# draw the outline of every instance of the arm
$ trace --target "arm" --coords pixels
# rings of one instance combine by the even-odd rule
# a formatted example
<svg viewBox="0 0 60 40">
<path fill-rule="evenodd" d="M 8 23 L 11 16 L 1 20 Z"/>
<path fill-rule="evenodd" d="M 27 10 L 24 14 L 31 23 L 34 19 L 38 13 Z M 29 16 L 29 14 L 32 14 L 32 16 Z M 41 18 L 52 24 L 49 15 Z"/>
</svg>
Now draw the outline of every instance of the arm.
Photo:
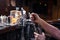
<svg viewBox="0 0 60 40">
<path fill-rule="evenodd" d="M 42 34 L 37 34 L 39 33 L 34 32 L 35 40 L 45 40 L 45 35 L 42 31 Z"/>
<path fill-rule="evenodd" d="M 55 38 L 59 39 L 60 40 L 60 30 L 57 28 L 49 24 L 38 16 L 38 15 L 34 13 L 30 15 L 32 15 L 31 19 L 33 19 L 31 20 L 41 25 L 42 28 L 48 33 Z M 35 21 L 34 19 L 35 17 Z"/>
<path fill-rule="evenodd" d="M 40 18 L 38 22 L 38 24 L 40 24 L 45 31 L 55 38 L 60 39 L 60 30 L 57 28 L 49 24 L 42 19 Z"/>
</svg>

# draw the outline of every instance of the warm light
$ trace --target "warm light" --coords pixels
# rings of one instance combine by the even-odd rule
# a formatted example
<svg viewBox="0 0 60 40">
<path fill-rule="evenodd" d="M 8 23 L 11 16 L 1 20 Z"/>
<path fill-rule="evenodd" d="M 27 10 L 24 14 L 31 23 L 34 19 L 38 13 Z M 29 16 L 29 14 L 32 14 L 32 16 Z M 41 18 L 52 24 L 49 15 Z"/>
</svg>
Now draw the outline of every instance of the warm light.
<svg viewBox="0 0 60 40">
<path fill-rule="evenodd" d="M 12 18 L 11 20 L 11 24 L 15 24 L 17 21 L 17 19 L 16 18 Z"/>
</svg>

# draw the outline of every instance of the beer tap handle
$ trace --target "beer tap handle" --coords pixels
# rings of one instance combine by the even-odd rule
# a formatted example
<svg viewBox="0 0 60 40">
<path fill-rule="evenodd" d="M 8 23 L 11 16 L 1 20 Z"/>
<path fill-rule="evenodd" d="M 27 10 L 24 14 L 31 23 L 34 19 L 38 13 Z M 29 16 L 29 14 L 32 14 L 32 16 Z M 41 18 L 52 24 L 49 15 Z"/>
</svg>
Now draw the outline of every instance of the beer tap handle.
<svg viewBox="0 0 60 40">
<path fill-rule="evenodd" d="M 35 23 L 33 27 L 34 28 L 34 32 L 36 32 L 40 34 L 42 34 L 42 31 L 38 24 Z"/>
</svg>

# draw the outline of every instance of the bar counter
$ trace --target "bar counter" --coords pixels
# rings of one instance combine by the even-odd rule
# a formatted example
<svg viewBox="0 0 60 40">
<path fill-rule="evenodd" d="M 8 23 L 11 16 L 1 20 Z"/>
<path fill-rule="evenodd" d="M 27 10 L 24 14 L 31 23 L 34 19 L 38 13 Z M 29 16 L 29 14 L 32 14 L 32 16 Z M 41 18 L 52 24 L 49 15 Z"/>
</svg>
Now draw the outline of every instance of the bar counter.
<svg viewBox="0 0 60 40">
<path fill-rule="evenodd" d="M 14 26 L 8 26 L 6 27 L 1 29 L 1 26 L 0 29 L 0 40 L 21 40 L 22 30 L 23 27 L 21 26 L 16 25 Z M 49 20 L 47 22 L 59 28 L 60 28 L 59 25 L 60 27 L 60 21 L 54 20 L 53 21 Z M 25 26 L 24 32 L 26 33 L 26 28 Z M 25 39 L 28 40 L 26 36 L 26 34 L 23 35 L 25 35 Z M 33 35 L 31 31 L 30 33 Z"/>
<path fill-rule="evenodd" d="M 17 29 L 21 29 L 23 27 L 16 25 L 14 26 L 10 26 L 4 27 L 0 27 L 0 34 L 5 33 L 11 31 L 13 31 Z M 60 25 L 60 21 L 54 20 L 50 20 L 46 22 L 48 22 L 48 23 L 53 25 L 55 22 L 57 25 L 57 22 L 59 26 Z"/>
<path fill-rule="evenodd" d="M 15 25 L 17 26 L 11 26 L 4 28 L 0 30 L 0 40 L 21 40 L 21 31 L 22 29 L 18 27 L 20 26 Z"/>
<path fill-rule="evenodd" d="M 25 27 L 23 28 L 23 26 L 18 26 L 18 25 L 15 25 L 15 26 L 10 26 L 0 29 L 0 40 L 22 40 L 23 39 L 29 40 L 30 38 L 33 38 L 33 29 L 31 29 L 33 27 L 29 28 L 29 32 L 27 30 L 28 27 Z M 28 34 L 29 33 L 29 34 Z"/>
<path fill-rule="evenodd" d="M 0 34 L 5 33 L 11 31 L 13 31 L 20 28 L 21 27 L 16 25 L 14 26 L 10 26 L 4 27 L 0 27 Z"/>
</svg>

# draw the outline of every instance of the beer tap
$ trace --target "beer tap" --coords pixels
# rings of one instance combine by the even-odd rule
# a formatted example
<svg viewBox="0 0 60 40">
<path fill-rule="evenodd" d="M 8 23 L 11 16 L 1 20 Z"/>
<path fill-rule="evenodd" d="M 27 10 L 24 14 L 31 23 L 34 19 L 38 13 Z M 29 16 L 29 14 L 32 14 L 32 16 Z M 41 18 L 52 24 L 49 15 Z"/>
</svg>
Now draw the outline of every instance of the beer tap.
<svg viewBox="0 0 60 40">
<path fill-rule="evenodd" d="M 22 15 L 21 20 L 22 18 L 21 22 L 22 28 L 21 36 L 21 40 L 25 40 L 24 36 L 24 32 L 25 22 L 25 17 L 24 17 L 26 12 L 23 8 L 22 6 L 21 11 Z"/>
<path fill-rule="evenodd" d="M 24 16 L 26 16 L 26 12 L 23 8 L 22 6 L 21 10 L 22 16 L 22 26 L 25 26 L 26 17 Z"/>
<path fill-rule="evenodd" d="M 29 12 L 26 12 L 26 30 L 25 34 L 26 34 L 25 38 L 28 38 L 24 40 L 30 40 L 30 31 L 31 21 L 29 13 L 30 14 Z"/>
</svg>

